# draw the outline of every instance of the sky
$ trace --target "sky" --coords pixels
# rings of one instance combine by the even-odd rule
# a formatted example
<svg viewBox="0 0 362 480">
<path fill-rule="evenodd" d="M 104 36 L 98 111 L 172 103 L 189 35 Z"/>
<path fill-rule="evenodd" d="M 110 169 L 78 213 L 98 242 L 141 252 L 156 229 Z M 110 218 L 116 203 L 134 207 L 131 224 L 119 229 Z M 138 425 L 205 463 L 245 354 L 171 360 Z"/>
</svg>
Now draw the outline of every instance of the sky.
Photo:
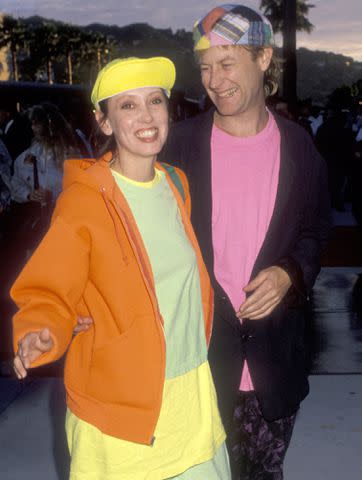
<svg viewBox="0 0 362 480">
<path fill-rule="evenodd" d="M 86 25 L 95 22 L 123 26 L 132 23 L 146 22 L 157 28 L 166 28 L 191 30 L 194 21 L 204 15 L 214 6 L 221 4 L 224 0 L 0 0 L 0 10 L 13 15 L 26 17 L 33 15 L 38 15 L 80 25 Z M 297 46 L 317 50 L 331 51 L 352 57 L 356 60 L 362 61 L 362 0 L 308 0 L 316 6 L 310 10 L 309 20 L 316 26 L 311 34 L 299 33 L 297 37 Z M 253 8 L 258 8 L 261 0 L 243 0 L 243 4 L 247 5 Z"/>
</svg>

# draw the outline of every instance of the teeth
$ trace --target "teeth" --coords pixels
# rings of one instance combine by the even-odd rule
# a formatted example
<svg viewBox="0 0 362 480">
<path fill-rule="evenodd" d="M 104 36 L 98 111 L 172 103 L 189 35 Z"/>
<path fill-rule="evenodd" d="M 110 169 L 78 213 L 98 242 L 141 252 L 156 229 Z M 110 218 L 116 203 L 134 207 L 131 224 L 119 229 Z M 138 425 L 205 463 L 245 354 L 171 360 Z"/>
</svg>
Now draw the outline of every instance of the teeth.
<svg viewBox="0 0 362 480">
<path fill-rule="evenodd" d="M 221 93 L 220 92 L 218 96 L 222 98 L 224 98 L 232 96 L 237 90 L 237 88 L 233 88 L 231 89 L 230 89 L 224 92 Z"/>
<path fill-rule="evenodd" d="M 150 138 L 156 135 L 157 131 L 156 127 L 151 129 L 143 130 L 136 133 L 136 136 L 140 138 Z"/>
</svg>

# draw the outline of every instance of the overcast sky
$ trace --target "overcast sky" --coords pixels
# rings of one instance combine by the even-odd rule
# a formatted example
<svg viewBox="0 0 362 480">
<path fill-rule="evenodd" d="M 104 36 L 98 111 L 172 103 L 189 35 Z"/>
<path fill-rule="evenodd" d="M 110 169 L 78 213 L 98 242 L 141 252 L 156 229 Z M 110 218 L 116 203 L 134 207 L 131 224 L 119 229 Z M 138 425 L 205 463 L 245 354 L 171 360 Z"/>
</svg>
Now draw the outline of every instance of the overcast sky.
<svg viewBox="0 0 362 480">
<path fill-rule="evenodd" d="M 0 0 L 0 10 L 16 16 L 24 16 L 39 15 L 81 25 L 96 22 L 121 26 L 137 22 L 146 22 L 155 27 L 191 30 L 193 22 L 204 14 L 214 6 L 221 4 L 224 0 L 97 0 Z M 335 52 L 350 56 L 362 62 L 362 0 L 309 0 L 316 7 L 310 10 L 310 20 L 316 27 L 310 35 L 303 33 L 298 35 L 298 46 L 304 46 L 308 48 Z M 260 0 L 243 0 L 244 4 L 256 8 L 260 5 Z"/>
</svg>

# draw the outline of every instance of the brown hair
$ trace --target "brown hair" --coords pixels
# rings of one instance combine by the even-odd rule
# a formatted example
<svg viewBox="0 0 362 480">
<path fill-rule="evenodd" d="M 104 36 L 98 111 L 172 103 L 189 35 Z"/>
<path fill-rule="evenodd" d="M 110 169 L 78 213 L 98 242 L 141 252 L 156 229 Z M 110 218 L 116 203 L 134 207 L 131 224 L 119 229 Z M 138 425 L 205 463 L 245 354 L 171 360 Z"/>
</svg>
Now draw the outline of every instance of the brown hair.
<svg viewBox="0 0 362 480">
<path fill-rule="evenodd" d="M 101 125 L 97 123 L 94 130 L 91 135 L 93 144 L 95 149 L 96 157 L 100 157 L 106 153 L 106 152 L 111 151 L 114 158 L 117 151 L 117 146 L 114 134 L 109 136 L 103 133 L 101 126 L 106 121 L 108 114 L 108 98 L 99 102 L 99 108 L 103 115 L 103 117 L 101 121 Z"/>
<path fill-rule="evenodd" d="M 46 150 L 53 152 L 56 164 L 59 169 L 61 169 L 65 158 L 70 156 L 75 157 L 79 155 L 75 136 L 70 125 L 66 120 L 56 105 L 46 102 L 33 106 L 30 110 L 28 115 L 31 122 L 34 122 L 42 126 L 42 131 L 41 138 L 37 140 L 40 141 Z"/>
</svg>

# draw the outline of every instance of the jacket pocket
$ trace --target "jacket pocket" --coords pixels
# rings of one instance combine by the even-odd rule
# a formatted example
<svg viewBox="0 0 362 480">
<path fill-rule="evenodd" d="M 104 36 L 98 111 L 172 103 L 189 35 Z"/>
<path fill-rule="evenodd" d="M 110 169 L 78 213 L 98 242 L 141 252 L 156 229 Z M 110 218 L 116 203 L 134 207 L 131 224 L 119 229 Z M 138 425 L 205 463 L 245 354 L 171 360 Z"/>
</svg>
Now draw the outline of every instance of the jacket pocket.
<svg viewBox="0 0 362 480">
<path fill-rule="evenodd" d="M 146 316 L 137 316 L 129 329 L 93 352 L 86 389 L 86 393 L 101 402 L 110 403 L 128 404 L 136 407 L 144 405 L 148 395 L 155 391 L 155 378 L 160 378 L 161 352 L 157 338 L 152 331 L 153 318 Z"/>
</svg>

